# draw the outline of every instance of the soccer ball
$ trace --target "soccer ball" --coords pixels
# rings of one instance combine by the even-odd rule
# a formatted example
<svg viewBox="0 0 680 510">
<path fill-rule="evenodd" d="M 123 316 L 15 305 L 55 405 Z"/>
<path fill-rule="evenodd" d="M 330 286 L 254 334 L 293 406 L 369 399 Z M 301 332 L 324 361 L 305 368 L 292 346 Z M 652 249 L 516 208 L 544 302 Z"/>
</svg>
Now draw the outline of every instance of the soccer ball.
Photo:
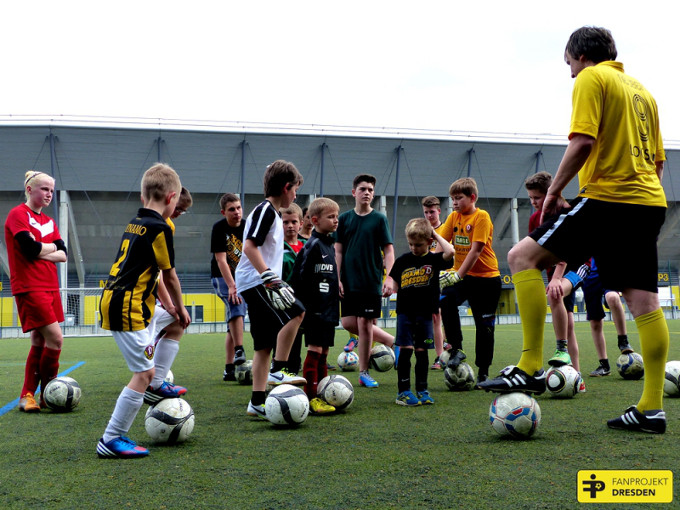
<svg viewBox="0 0 680 510">
<path fill-rule="evenodd" d="M 79 404 L 81 396 L 81 389 L 79 385 L 73 378 L 64 376 L 50 380 L 42 392 L 42 397 L 49 408 L 58 412 L 65 412 L 73 410 Z"/>
<path fill-rule="evenodd" d="M 248 385 L 252 384 L 252 360 L 248 360 L 242 364 L 235 367 L 235 376 L 238 383 L 242 385 Z"/>
<path fill-rule="evenodd" d="M 489 414 L 491 427 L 501 436 L 507 436 L 517 439 L 522 439 L 527 438 L 534 434 L 540 424 L 541 414 L 540 408 L 536 400 L 527 394 L 516 392 L 511 393 L 498 395 L 493 401 L 490 406 Z"/>
<path fill-rule="evenodd" d="M 578 389 L 581 381 L 581 377 L 577 370 L 569 365 L 551 367 L 546 374 L 546 386 L 552 397 L 561 398 L 571 398 L 578 393 Z"/>
<path fill-rule="evenodd" d="M 386 372 L 393 368 L 395 363 L 395 355 L 392 349 L 378 342 L 371 350 L 369 362 L 371 367 L 380 372 Z"/>
<path fill-rule="evenodd" d="M 338 357 L 337 362 L 338 366 L 344 371 L 353 371 L 357 370 L 359 363 L 359 358 L 358 354 L 353 351 L 351 352 L 346 352 L 342 351 Z"/>
<path fill-rule="evenodd" d="M 664 392 L 666 396 L 673 397 L 680 397 L 680 361 L 667 361 L 665 369 Z"/>
<path fill-rule="evenodd" d="M 472 390 L 475 386 L 475 373 L 471 366 L 465 362 L 461 362 L 455 370 L 447 367 L 444 371 L 444 381 L 450 391 L 467 391 Z"/>
<path fill-rule="evenodd" d="M 301 388 L 288 384 L 282 384 L 275 387 L 268 395 L 265 402 L 265 411 L 267 419 L 274 425 L 285 426 L 295 426 L 299 425 L 305 421 L 309 413 L 309 400 L 305 393 Z"/>
<path fill-rule="evenodd" d="M 439 361 L 442 367 L 446 368 L 450 359 L 450 353 L 448 350 L 444 350 L 440 356 L 439 357 Z"/>
<path fill-rule="evenodd" d="M 317 387 L 317 393 L 320 398 L 336 408 L 338 411 L 346 409 L 351 405 L 354 399 L 354 392 L 353 387 L 348 379 L 341 375 L 332 374 L 325 377 L 320 381 Z"/>
<path fill-rule="evenodd" d="M 622 378 L 629 380 L 634 380 L 641 379 L 644 374 L 644 368 L 643 359 L 641 355 L 635 352 L 627 354 L 622 354 L 617 360 L 617 369 Z"/>
<path fill-rule="evenodd" d="M 165 379 L 164 377 L 164 381 L 171 383 L 171 384 L 174 383 L 174 375 L 172 371 L 170 370 L 168 370 Z"/>
<path fill-rule="evenodd" d="M 195 419 L 194 418 L 194 413 L 188 402 L 181 398 L 171 398 L 162 400 L 153 406 L 148 407 L 145 417 L 145 427 L 146 431 L 152 440 L 157 443 L 174 444 L 185 441 L 193 431 Z"/>
</svg>

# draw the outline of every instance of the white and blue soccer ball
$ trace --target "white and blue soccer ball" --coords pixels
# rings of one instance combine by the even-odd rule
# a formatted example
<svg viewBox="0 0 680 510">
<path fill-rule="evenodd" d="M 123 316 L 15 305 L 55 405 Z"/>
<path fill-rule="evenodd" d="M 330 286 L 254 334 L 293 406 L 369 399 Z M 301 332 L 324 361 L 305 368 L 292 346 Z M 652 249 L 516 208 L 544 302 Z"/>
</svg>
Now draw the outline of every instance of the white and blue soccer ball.
<svg viewBox="0 0 680 510">
<path fill-rule="evenodd" d="M 563 365 L 556 367 L 551 367 L 546 374 L 546 387 L 552 397 L 561 398 L 573 398 L 578 392 L 579 386 L 581 382 L 581 376 L 573 366 L 569 365 Z"/>
<path fill-rule="evenodd" d="M 349 352 L 342 351 L 339 355 L 337 359 L 337 363 L 342 371 L 356 371 L 359 366 L 359 357 L 357 353 L 353 351 Z"/>
<path fill-rule="evenodd" d="M 338 374 L 333 374 L 325 377 L 318 383 L 317 390 L 318 397 L 334 407 L 339 411 L 347 409 L 352 403 L 354 399 L 354 390 L 352 385 L 346 377 Z"/>
<path fill-rule="evenodd" d="M 279 426 L 297 426 L 303 423 L 306 419 L 309 413 L 309 401 L 307 396 L 301 388 L 288 384 L 281 384 L 272 389 L 268 395 L 265 402 L 265 408 L 266 418 L 273 424 Z"/>
<path fill-rule="evenodd" d="M 633 352 L 631 353 L 621 354 L 616 363 L 618 372 L 622 378 L 629 380 L 637 380 L 642 378 L 644 374 L 644 366 L 642 357 L 639 353 Z"/>
<path fill-rule="evenodd" d="M 153 406 L 149 407 L 146 413 L 144 422 L 146 431 L 152 440 L 156 443 L 175 444 L 185 441 L 193 431 L 195 422 L 194 412 L 188 402 L 181 398 L 168 398 L 160 401 Z"/>
<path fill-rule="evenodd" d="M 461 362 L 455 370 L 448 367 L 445 368 L 444 373 L 444 381 L 449 390 L 454 391 L 467 391 L 471 390 L 476 386 L 474 369 L 467 362 Z"/>
<path fill-rule="evenodd" d="M 388 371 L 394 367 L 396 357 L 393 350 L 383 344 L 377 343 L 371 350 L 369 364 L 371 367 L 380 372 L 384 372 Z"/>
<path fill-rule="evenodd" d="M 52 410 L 58 412 L 65 412 L 72 411 L 79 404 L 81 397 L 81 388 L 75 379 L 65 376 L 55 378 L 48 382 L 42 392 L 42 397 L 48 407 Z"/>
<path fill-rule="evenodd" d="M 674 397 L 680 397 L 680 361 L 667 361 L 665 369 L 664 392 L 665 396 Z"/>
<path fill-rule="evenodd" d="M 541 417 L 541 411 L 537 401 L 532 397 L 526 394 L 517 392 L 498 395 L 493 401 L 490 406 L 489 415 L 491 427 L 500 435 L 510 437 L 516 439 L 523 439 L 528 438 L 535 433 L 540 423 Z"/>
</svg>

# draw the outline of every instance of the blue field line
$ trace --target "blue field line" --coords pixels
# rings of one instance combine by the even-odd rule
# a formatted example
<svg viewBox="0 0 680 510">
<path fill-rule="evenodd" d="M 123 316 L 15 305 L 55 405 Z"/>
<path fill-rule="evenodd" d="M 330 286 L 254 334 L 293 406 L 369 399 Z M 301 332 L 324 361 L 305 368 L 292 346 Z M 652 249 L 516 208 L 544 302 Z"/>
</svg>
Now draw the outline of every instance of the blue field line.
<svg viewBox="0 0 680 510">
<path fill-rule="evenodd" d="M 20 399 L 18 398 L 0 408 L 0 416 L 2 416 L 16 407 L 17 407 Z M 75 364 L 62 372 L 62 373 L 58 374 L 59 377 L 68 375 L 71 372 L 85 364 L 85 361 L 80 361 Z M 40 386 L 37 387 L 36 394 L 40 390 Z"/>
</svg>

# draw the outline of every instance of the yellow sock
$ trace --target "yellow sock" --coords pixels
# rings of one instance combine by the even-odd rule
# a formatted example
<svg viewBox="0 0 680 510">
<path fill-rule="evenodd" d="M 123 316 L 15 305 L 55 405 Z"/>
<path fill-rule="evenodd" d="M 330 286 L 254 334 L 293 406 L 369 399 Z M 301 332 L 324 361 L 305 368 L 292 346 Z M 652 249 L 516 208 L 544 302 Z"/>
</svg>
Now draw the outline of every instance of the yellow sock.
<svg viewBox="0 0 680 510">
<path fill-rule="evenodd" d="M 650 313 L 639 316 L 635 319 L 639 334 L 642 354 L 645 369 L 642 395 L 637 405 L 639 411 L 662 409 L 663 405 L 663 388 L 665 376 L 665 366 L 667 358 L 669 345 L 669 333 L 667 324 L 662 310 L 658 309 Z"/>
<path fill-rule="evenodd" d="M 543 366 L 543 341 L 545 320 L 547 311 L 547 302 L 544 284 L 540 269 L 529 269 L 514 274 L 513 279 L 522 327 L 523 335 L 523 347 L 522 354 L 517 366 L 531 376 Z"/>
</svg>

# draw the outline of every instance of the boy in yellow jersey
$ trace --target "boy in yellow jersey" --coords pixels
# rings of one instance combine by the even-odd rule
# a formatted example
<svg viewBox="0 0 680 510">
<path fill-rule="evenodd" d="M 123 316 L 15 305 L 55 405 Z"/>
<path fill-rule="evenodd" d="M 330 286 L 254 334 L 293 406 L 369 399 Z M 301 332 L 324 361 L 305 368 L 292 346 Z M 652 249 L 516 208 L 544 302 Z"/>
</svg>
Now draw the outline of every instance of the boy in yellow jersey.
<svg viewBox="0 0 680 510">
<path fill-rule="evenodd" d="M 546 301 L 540 270 L 561 260 L 578 264 L 592 256 L 596 258 L 603 286 L 622 291 L 638 329 L 645 370 L 643 393 L 636 406 L 629 407 L 621 416 L 607 422 L 610 428 L 661 434 L 666 431 L 666 417 L 662 408 L 663 386 L 669 339 L 668 327 L 658 301 L 656 240 L 665 218 L 666 200 L 661 183 L 665 158 L 657 108 L 654 98 L 637 80 L 625 74 L 621 63 L 614 61 L 618 53 L 610 31 L 597 27 L 582 27 L 570 35 L 564 55 L 574 79 L 573 108 L 568 146 L 544 201 L 544 217 L 554 214 L 556 205 L 565 186 L 578 174 L 580 191 L 569 212 L 555 217 L 518 243 L 508 254 L 508 261 L 513 274 L 523 331 L 523 351 L 517 366 L 504 369 L 500 376 L 481 385 L 484 389 L 498 392 L 519 391 L 539 394 L 546 387 L 543 369 L 543 333 L 546 311 Z"/>
<path fill-rule="evenodd" d="M 453 211 L 439 231 L 440 236 L 453 244 L 455 250 L 454 270 L 442 272 L 440 280 L 442 285 L 442 298 L 440 302 L 442 320 L 447 339 L 451 345 L 448 367 L 455 369 L 467 357 L 462 349 L 462 333 L 458 307 L 467 300 L 472 311 L 476 329 L 475 363 L 478 368 L 478 383 L 487 380 L 489 368 L 493 360 L 495 337 L 495 317 L 501 290 L 501 282 L 497 259 L 492 247 L 493 227 L 489 214 L 485 211 L 476 207 L 478 188 L 474 179 L 468 177 L 459 179 L 450 186 L 449 194 L 453 202 Z"/>
<path fill-rule="evenodd" d="M 154 356 L 155 352 L 154 333 L 151 329 L 151 320 L 155 311 L 158 274 L 162 270 L 164 283 L 175 306 L 173 316 L 184 329 L 190 324 L 190 318 L 182 301 L 181 287 L 174 266 L 174 247 L 172 230 L 166 220 L 174 211 L 181 191 L 180 179 L 172 167 L 159 163 L 146 171 L 142 179 L 142 196 L 144 205 L 126 227 L 116 257 L 105 286 L 100 304 L 102 328 L 110 330 L 133 376 L 128 384 L 120 394 L 103 436 L 99 441 L 96 450 L 100 458 L 134 458 L 148 455 L 148 450 L 125 437 L 143 403 L 145 392 L 153 379 L 155 370 Z"/>
</svg>

